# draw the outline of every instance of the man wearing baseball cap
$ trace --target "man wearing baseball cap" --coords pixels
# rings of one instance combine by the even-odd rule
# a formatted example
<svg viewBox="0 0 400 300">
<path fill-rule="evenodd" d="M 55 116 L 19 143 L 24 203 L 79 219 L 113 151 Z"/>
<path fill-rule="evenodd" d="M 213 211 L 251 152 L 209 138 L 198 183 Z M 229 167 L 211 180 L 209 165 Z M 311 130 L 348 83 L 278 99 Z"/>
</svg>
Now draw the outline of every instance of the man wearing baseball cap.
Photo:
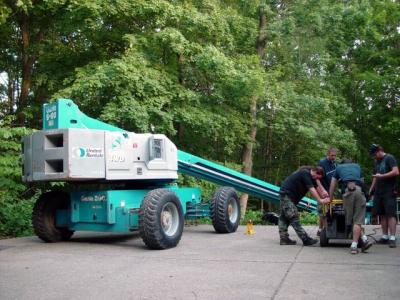
<svg viewBox="0 0 400 300">
<path fill-rule="evenodd" d="M 378 243 L 387 244 L 392 248 L 396 248 L 396 242 L 395 238 L 397 221 L 396 216 L 397 211 L 396 204 L 396 178 L 399 174 L 398 164 L 394 156 L 384 152 L 384 150 L 379 144 L 372 144 L 369 150 L 369 154 L 375 159 L 375 164 L 373 180 L 369 191 L 370 195 L 374 194 L 374 201 L 373 212 L 375 215 L 379 215 L 382 229 L 382 236 Z"/>
</svg>

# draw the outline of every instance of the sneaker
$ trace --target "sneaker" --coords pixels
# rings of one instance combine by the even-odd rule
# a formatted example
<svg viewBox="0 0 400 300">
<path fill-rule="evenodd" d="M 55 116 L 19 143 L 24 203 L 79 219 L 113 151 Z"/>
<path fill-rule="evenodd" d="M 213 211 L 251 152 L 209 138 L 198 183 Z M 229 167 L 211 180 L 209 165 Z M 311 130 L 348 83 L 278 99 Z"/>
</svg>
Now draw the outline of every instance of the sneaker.
<svg viewBox="0 0 400 300">
<path fill-rule="evenodd" d="M 388 244 L 389 243 L 389 239 L 380 238 L 377 242 L 379 244 Z"/>
<path fill-rule="evenodd" d="M 364 253 L 374 244 L 368 240 L 367 241 L 362 243 L 361 247 L 361 251 Z"/>
<path fill-rule="evenodd" d="M 396 240 L 389 240 L 388 244 L 389 242 L 389 247 L 392 248 L 396 248 Z"/>
<path fill-rule="evenodd" d="M 311 246 L 319 242 L 317 241 L 319 240 L 311 238 L 307 238 L 307 239 L 303 241 L 303 245 L 306 246 Z"/>
<path fill-rule="evenodd" d="M 281 238 L 280 241 L 280 245 L 296 245 L 297 242 L 295 240 L 291 240 L 291 239 L 287 237 L 288 238 Z"/>
<path fill-rule="evenodd" d="M 359 252 L 358 248 L 356 247 L 351 247 L 350 249 L 350 253 L 353 254 L 358 254 Z"/>
</svg>

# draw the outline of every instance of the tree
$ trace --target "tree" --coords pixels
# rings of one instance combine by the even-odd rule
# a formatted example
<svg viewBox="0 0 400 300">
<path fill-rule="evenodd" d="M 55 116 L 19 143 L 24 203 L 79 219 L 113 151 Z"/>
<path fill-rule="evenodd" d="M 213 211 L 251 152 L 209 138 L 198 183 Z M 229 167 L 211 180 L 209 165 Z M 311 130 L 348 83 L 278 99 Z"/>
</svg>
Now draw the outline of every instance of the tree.
<svg viewBox="0 0 400 300">
<path fill-rule="evenodd" d="M 257 107 L 260 98 L 264 92 L 262 87 L 265 83 L 259 80 L 259 88 L 255 87 L 254 92 L 251 98 L 250 105 L 250 111 L 249 115 L 250 119 L 248 138 L 247 142 L 244 144 L 243 149 L 242 157 L 243 167 L 242 172 L 250 176 L 252 175 L 253 165 L 253 148 L 256 142 L 256 137 L 258 128 Z M 259 15 L 259 21 L 258 34 L 257 39 L 255 44 L 256 48 L 256 52 L 258 56 L 260 61 L 263 59 L 265 49 L 266 39 L 267 39 L 266 34 L 267 20 L 266 11 L 266 5 L 259 5 L 258 17 Z M 244 193 L 240 197 L 240 203 L 243 217 L 245 216 L 249 195 Z M 256 81 L 258 79 L 255 73 L 251 78 Z"/>
<path fill-rule="evenodd" d="M 386 149 L 397 156 L 400 155 L 399 150 L 395 143 L 399 135 L 398 119 L 400 104 L 398 67 L 400 54 L 398 20 L 400 16 L 399 5 L 395 2 L 388 0 L 386 1 L 363 1 L 336 5 L 334 9 L 340 12 L 339 19 L 333 20 L 327 17 L 328 37 L 331 43 L 327 50 L 333 59 L 329 69 L 331 74 L 329 82 L 333 89 L 340 91 L 345 97 L 347 106 L 351 108 L 353 112 L 346 121 L 346 125 L 354 131 L 359 144 L 359 157 L 363 165 L 371 167 L 372 162 L 366 154 L 369 146 L 372 142 L 381 143 Z"/>
</svg>

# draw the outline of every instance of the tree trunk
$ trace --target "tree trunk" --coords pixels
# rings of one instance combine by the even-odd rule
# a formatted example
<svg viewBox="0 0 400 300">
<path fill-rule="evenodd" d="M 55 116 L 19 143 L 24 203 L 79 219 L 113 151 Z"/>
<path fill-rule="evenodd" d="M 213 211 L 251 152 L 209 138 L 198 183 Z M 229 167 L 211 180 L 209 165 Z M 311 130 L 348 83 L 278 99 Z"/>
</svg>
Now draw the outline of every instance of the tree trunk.
<svg viewBox="0 0 400 300">
<path fill-rule="evenodd" d="M 253 150 L 254 144 L 256 140 L 257 128 L 256 122 L 257 112 L 257 96 L 253 96 L 250 108 L 250 112 L 252 124 L 250 128 L 249 137 L 248 141 L 244 147 L 242 157 L 242 161 L 243 165 L 242 172 L 250 176 L 252 175 L 253 163 Z M 248 194 L 242 194 L 240 198 L 241 212 L 243 217 L 244 216 L 247 208 Z"/>
<path fill-rule="evenodd" d="M 14 97 L 15 89 L 15 82 L 9 75 L 8 77 L 7 88 L 8 106 L 8 112 L 9 114 L 13 114 L 14 113 L 15 95 Z"/>
<path fill-rule="evenodd" d="M 250 108 L 251 124 L 249 134 L 249 138 L 248 142 L 244 145 L 242 159 L 243 167 L 242 172 L 250 176 L 252 175 L 253 163 L 253 150 L 254 144 L 256 140 L 257 128 L 257 106 L 258 96 L 254 96 L 251 101 Z M 266 16 L 264 6 L 260 6 L 259 11 L 259 33 L 256 42 L 256 46 L 257 54 L 262 58 L 265 49 L 266 33 L 265 35 L 266 25 Z M 248 194 L 242 194 L 240 198 L 241 211 L 241 215 L 244 217 L 247 207 L 248 198 L 249 198 Z"/>
<path fill-rule="evenodd" d="M 21 90 L 17 105 L 17 121 L 22 127 L 25 120 L 25 117 L 22 112 L 27 105 L 27 101 L 31 82 L 31 73 L 33 65 L 33 61 L 29 54 L 29 48 L 30 42 L 29 33 L 28 18 L 24 13 L 21 18 L 20 26 L 21 34 L 21 42 L 22 42 L 21 46 L 22 68 L 22 77 Z"/>
<path fill-rule="evenodd" d="M 31 86 L 32 74 L 33 66 L 35 62 L 38 51 L 37 47 L 33 51 L 31 44 L 31 37 L 29 21 L 28 15 L 23 12 L 22 11 L 19 25 L 21 33 L 21 49 L 22 71 L 22 76 L 21 89 L 17 104 L 17 123 L 23 126 L 25 122 L 25 117 L 23 111 L 28 105 L 28 98 Z M 44 27 L 39 29 L 39 30 L 36 36 L 34 37 L 33 44 L 37 46 L 40 44 L 44 37 Z"/>
</svg>

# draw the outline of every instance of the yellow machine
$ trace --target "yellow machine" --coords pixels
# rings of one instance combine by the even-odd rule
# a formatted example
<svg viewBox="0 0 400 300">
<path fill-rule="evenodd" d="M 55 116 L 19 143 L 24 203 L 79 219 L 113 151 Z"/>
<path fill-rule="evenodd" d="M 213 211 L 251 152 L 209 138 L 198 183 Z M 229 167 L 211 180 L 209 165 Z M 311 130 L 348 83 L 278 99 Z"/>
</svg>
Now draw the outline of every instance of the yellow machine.
<svg viewBox="0 0 400 300">
<path fill-rule="evenodd" d="M 346 226 L 344 205 L 342 199 L 334 199 L 328 204 L 323 204 L 323 213 L 326 218 L 327 225 L 321 230 L 320 236 L 320 246 L 324 247 L 328 246 L 330 239 L 348 239 L 352 233 L 351 226 Z"/>
</svg>

